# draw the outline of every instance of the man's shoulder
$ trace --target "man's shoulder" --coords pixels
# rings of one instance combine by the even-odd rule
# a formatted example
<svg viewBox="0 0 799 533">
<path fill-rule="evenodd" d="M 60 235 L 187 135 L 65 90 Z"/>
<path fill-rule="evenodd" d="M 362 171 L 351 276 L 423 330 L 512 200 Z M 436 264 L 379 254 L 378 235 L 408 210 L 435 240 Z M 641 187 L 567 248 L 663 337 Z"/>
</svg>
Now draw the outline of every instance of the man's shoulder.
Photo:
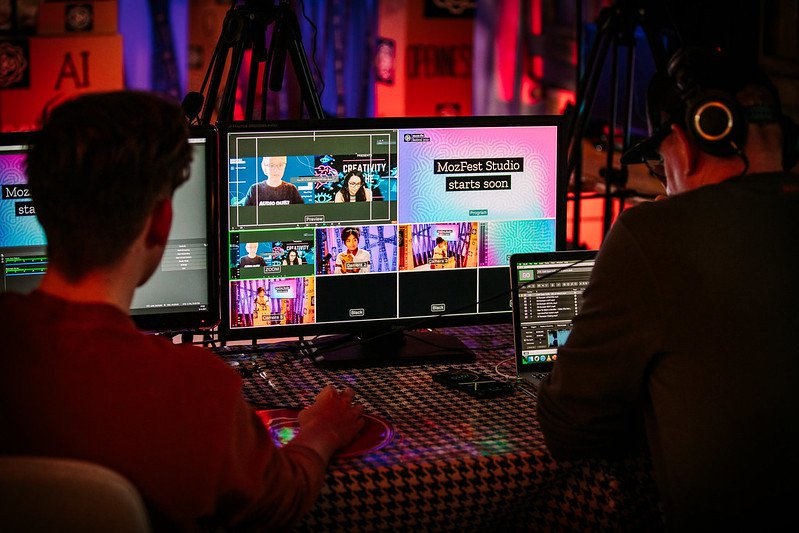
<svg viewBox="0 0 799 533">
<path fill-rule="evenodd" d="M 158 335 L 144 334 L 139 331 L 135 345 L 157 365 L 166 365 L 180 368 L 181 373 L 220 374 L 235 378 L 239 375 L 234 371 L 216 355 L 209 350 L 189 344 L 174 344 L 168 339 Z"/>
<path fill-rule="evenodd" d="M 164 338 L 153 335 L 142 335 L 143 341 L 152 345 L 163 357 L 156 359 L 157 364 L 165 364 L 180 371 L 184 378 L 192 381 L 196 380 L 201 384 L 205 378 L 213 378 L 213 382 L 219 385 L 235 386 L 240 380 L 239 374 L 213 353 L 203 348 L 187 344 L 175 344 Z"/>
<path fill-rule="evenodd" d="M 0 293 L 0 316 L 4 316 L 0 323 L 0 328 L 18 329 L 21 325 L 39 323 L 46 317 L 63 309 L 69 302 L 38 291 L 28 293 L 10 292 Z"/>
<path fill-rule="evenodd" d="M 0 313 L 4 318 L 0 322 L 0 330 L 12 347 L 37 353 L 54 343 L 58 344 L 65 358 L 72 354 L 86 361 L 107 359 L 111 355 L 120 367 L 161 369 L 167 374 L 179 369 L 181 374 L 226 374 L 235 377 L 239 375 L 208 350 L 190 345 L 178 345 L 159 335 L 145 333 L 137 329 L 128 315 L 110 305 L 100 304 L 76 304 L 34 290 L 32 294 L 0 293 Z"/>
<path fill-rule="evenodd" d="M 27 314 L 28 316 L 35 311 L 29 296 L 10 292 L 5 293 L 0 293 L 0 315 L 2 318 L 0 321 L 0 336 L 3 336 L 8 342 L 8 335 L 13 334 L 19 330 L 18 325 L 19 319 Z"/>
<path fill-rule="evenodd" d="M 174 344 L 171 340 L 156 334 L 146 334 L 135 329 L 117 341 L 99 336 L 92 340 L 92 344 L 102 347 L 101 351 L 93 350 L 85 356 L 99 361 L 105 355 L 114 355 L 116 370 L 120 373 L 128 374 L 133 383 L 137 381 L 145 387 L 158 386 L 181 392 L 182 397 L 186 399 L 192 398 L 200 404 L 202 396 L 212 394 L 220 407 L 233 403 L 240 396 L 241 376 L 220 358 L 208 350 L 189 344 Z"/>
<path fill-rule="evenodd" d="M 13 292 L 5 292 L 0 294 L 0 307 L 5 308 L 13 307 L 25 304 L 27 300 L 30 296 Z"/>
<path fill-rule="evenodd" d="M 12 291 L 0 292 L 0 304 L 5 305 L 23 305 L 36 299 L 47 298 L 47 295 L 35 291 L 28 293 L 23 293 Z"/>
<path fill-rule="evenodd" d="M 702 212 L 704 206 L 710 203 L 721 201 L 720 197 L 724 196 L 724 192 L 719 191 L 709 186 L 699 188 L 656 201 L 646 201 L 624 211 L 620 214 L 619 218 L 627 223 L 643 223 L 649 221 L 662 223 L 665 218 L 695 216 Z"/>
<path fill-rule="evenodd" d="M 799 187 L 799 176 L 786 173 L 770 173 L 766 174 L 755 174 L 731 178 L 718 183 L 707 185 L 672 196 L 664 200 L 644 202 L 621 213 L 620 218 L 628 223 L 651 220 L 663 220 L 670 217 L 700 217 L 704 214 L 716 216 L 720 213 L 738 217 L 735 209 L 737 205 L 745 207 L 751 204 L 751 194 L 761 195 L 770 193 L 781 194 L 785 185 L 795 183 Z"/>
</svg>

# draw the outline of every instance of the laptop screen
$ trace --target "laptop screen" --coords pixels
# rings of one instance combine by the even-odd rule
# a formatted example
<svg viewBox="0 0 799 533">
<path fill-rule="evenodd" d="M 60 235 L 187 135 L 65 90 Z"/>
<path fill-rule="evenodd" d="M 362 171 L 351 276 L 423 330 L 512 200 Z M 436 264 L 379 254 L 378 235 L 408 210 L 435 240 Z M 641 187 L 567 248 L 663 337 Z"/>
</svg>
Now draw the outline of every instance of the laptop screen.
<svg viewBox="0 0 799 533">
<path fill-rule="evenodd" d="M 583 292 L 588 283 L 597 251 L 562 251 L 547 253 L 516 254 L 511 259 L 511 272 L 513 288 L 513 319 L 517 372 L 521 374 L 527 372 L 544 372 L 550 370 L 557 358 L 557 349 L 566 342 L 572 327 L 573 318 L 580 310 Z"/>
</svg>

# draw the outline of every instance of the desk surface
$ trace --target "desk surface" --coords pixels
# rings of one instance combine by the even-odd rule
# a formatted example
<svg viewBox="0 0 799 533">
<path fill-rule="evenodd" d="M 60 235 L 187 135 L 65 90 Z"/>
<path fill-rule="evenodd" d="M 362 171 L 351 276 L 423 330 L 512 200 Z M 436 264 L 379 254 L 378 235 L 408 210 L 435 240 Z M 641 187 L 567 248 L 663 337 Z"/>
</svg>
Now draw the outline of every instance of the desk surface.
<svg viewBox="0 0 799 533">
<path fill-rule="evenodd" d="M 477 399 L 433 382 L 430 375 L 455 366 L 494 375 L 497 364 L 502 374 L 514 374 L 512 333 L 509 325 L 441 329 L 457 336 L 478 355 L 475 363 L 464 365 L 440 365 L 331 371 L 318 369 L 306 360 L 287 361 L 279 357 L 261 364 L 262 374 L 245 379 L 245 395 L 255 407 L 298 406 L 311 404 L 317 392 L 328 383 L 351 386 L 366 411 L 383 416 L 393 422 L 396 433 L 392 442 L 378 452 L 356 457 L 333 459 L 321 496 L 297 530 L 425 530 L 494 530 L 503 526 L 515 530 L 563 529 L 604 530 L 657 529 L 660 525 L 658 501 L 649 461 L 644 457 L 617 461 L 595 460 L 556 462 L 547 452 L 535 413 L 535 393 L 517 388 L 511 396 L 494 399 Z"/>
</svg>

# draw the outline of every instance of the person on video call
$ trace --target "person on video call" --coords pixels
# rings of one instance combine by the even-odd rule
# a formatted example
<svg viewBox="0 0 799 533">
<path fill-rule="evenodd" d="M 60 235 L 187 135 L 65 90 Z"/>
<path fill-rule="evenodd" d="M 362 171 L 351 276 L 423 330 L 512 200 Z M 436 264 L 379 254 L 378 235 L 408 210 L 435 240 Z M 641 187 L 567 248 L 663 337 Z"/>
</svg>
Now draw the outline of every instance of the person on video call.
<svg viewBox="0 0 799 533">
<path fill-rule="evenodd" d="M 451 268 L 454 264 L 454 258 L 449 258 L 448 242 L 439 235 L 436 239 L 436 244 L 433 249 L 432 260 L 429 267 L 432 269 Z"/>
<path fill-rule="evenodd" d="M 243 206 L 270 206 L 296 204 L 303 204 L 304 202 L 296 186 L 290 183 L 283 181 L 283 177 L 287 162 L 286 156 L 262 157 L 261 168 L 267 179 L 254 184 L 249 189 L 244 199 Z"/>
<path fill-rule="evenodd" d="M 256 242 L 249 242 L 245 244 L 245 248 L 247 255 L 241 257 L 239 261 L 239 267 L 245 268 L 250 267 L 263 267 L 267 265 L 265 259 L 257 254 L 259 244 Z"/>
<path fill-rule="evenodd" d="M 253 325 L 267 325 L 271 323 L 270 316 L 271 310 L 270 301 L 266 297 L 266 292 L 264 287 L 257 287 L 256 292 L 256 296 L 253 302 Z"/>
<path fill-rule="evenodd" d="M 300 416 L 300 432 L 287 446 L 277 448 L 257 415 L 242 397 L 242 378 L 216 355 L 191 345 L 176 345 L 163 337 L 139 333 L 128 314 L 135 288 L 146 281 L 161 262 L 171 225 L 173 192 L 187 179 L 191 155 L 185 119 L 179 106 L 151 94 L 125 91 L 85 94 L 53 108 L 33 138 L 27 161 L 30 192 L 48 243 L 48 268 L 39 288 L 28 295 L 9 293 L 0 294 L 0 336 L 6 353 L 20 356 L 0 358 L 0 453 L 73 458 L 98 463 L 121 473 L 137 487 L 149 510 L 153 530 L 285 530 L 311 507 L 323 483 L 326 467 L 335 450 L 350 442 L 362 426 L 362 407 L 352 405 L 353 392 L 326 387 Z"/>
<path fill-rule="evenodd" d="M 285 257 L 282 262 L 283 265 L 298 265 L 302 264 L 302 260 L 298 254 L 296 250 L 293 249 L 288 252 L 286 259 Z"/>
<path fill-rule="evenodd" d="M 664 507 L 667 529 L 766 530 L 779 524 L 797 524 L 795 505 L 799 498 L 799 420 L 799 362 L 796 345 L 799 292 L 799 175 L 784 171 L 792 167 L 789 150 L 783 153 L 784 136 L 792 130 L 787 122 L 781 127 L 780 101 L 772 84 L 758 68 L 716 52 L 686 47 L 672 58 L 667 73 L 656 73 L 646 94 L 652 135 L 623 155 L 625 163 L 647 162 L 664 180 L 669 198 L 622 211 L 603 243 L 572 332 L 559 350 L 554 369 L 538 390 L 538 416 L 548 448 L 556 458 L 630 454 L 649 448 Z"/>
<path fill-rule="evenodd" d="M 551 331 L 550 334 L 550 339 L 549 347 L 555 347 L 559 346 L 559 341 L 558 332 L 556 331 Z"/>
<path fill-rule="evenodd" d="M 342 188 L 335 194 L 334 201 L 338 203 L 347 202 L 353 202 L 372 201 L 372 192 L 365 184 L 365 179 L 363 173 L 357 170 L 353 170 L 347 173 L 343 181 Z"/>
<path fill-rule="evenodd" d="M 360 229 L 352 227 L 346 227 L 342 230 L 341 239 L 347 249 L 337 255 L 335 266 L 335 274 L 352 273 L 366 273 L 370 271 L 370 264 L 371 258 L 369 252 L 358 248 L 360 237 Z"/>
</svg>

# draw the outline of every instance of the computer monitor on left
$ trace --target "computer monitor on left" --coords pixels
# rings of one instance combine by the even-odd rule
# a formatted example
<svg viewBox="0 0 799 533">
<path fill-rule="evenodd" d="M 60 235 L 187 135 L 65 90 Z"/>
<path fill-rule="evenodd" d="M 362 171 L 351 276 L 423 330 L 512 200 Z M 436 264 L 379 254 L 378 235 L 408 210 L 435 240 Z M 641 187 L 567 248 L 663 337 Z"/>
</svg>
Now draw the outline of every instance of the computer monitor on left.
<svg viewBox="0 0 799 533">
<path fill-rule="evenodd" d="M 173 200 L 174 218 L 165 253 L 160 265 L 150 280 L 136 291 L 130 311 L 139 328 L 150 331 L 181 331 L 214 326 L 218 321 L 218 284 L 215 264 L 216 237 L 213 216 L 217 167 L 217 131 L 211 127 L 191 128 L 190 139 L 193 155 L 189 180 L 176 190 Z M 46 235 L 37 220 L 28 187 L 24 164 L 25 154 L 33 134 L 28 131 L 0 135 L 0 277 L 0 291 L 29 292 L 37 288 L 47 267 Z"/>
</svg>

